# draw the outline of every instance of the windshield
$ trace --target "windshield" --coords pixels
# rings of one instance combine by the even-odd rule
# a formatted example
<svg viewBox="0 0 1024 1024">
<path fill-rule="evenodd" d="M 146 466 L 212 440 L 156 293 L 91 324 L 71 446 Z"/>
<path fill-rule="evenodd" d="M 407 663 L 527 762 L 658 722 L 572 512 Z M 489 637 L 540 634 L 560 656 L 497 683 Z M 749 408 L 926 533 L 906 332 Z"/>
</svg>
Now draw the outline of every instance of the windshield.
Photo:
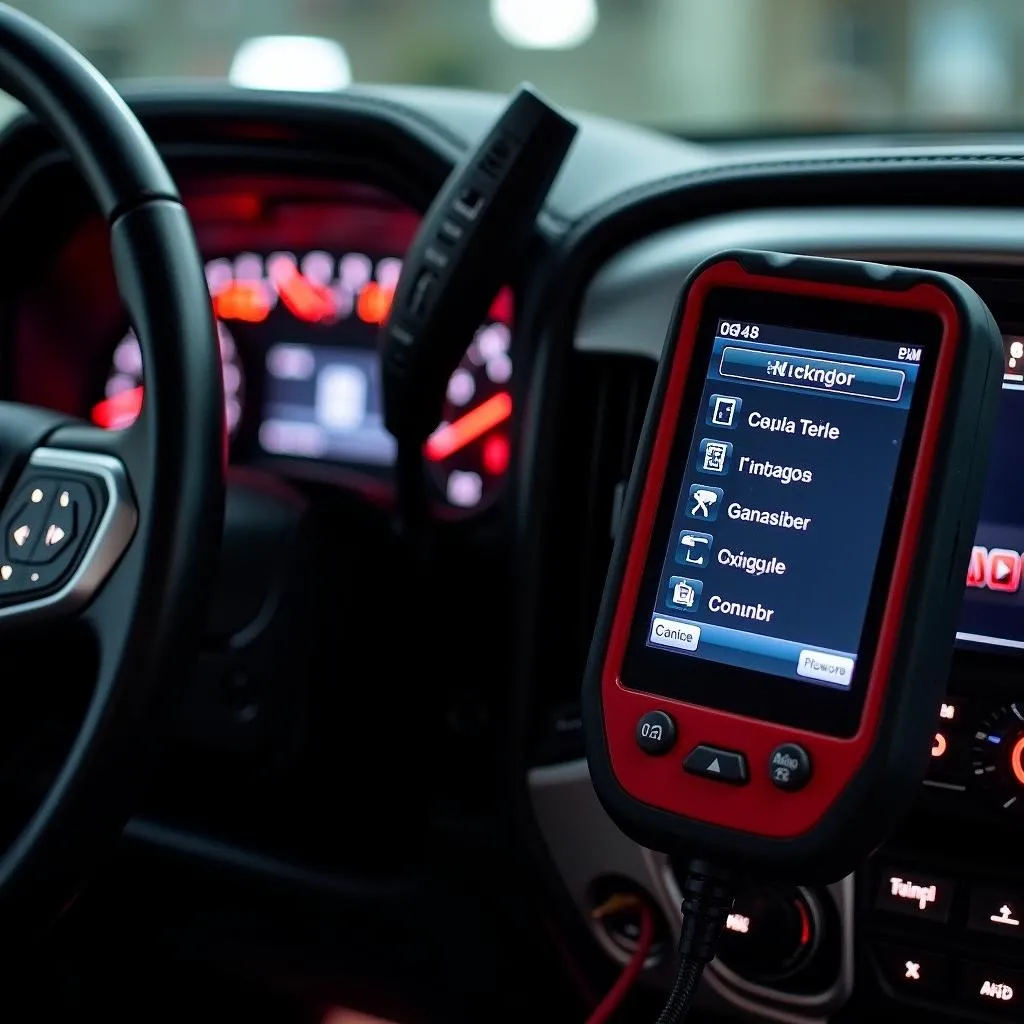
<svg viewBox="0 0 1024 1024">
<path fill-rule="evenodd" d="M 526 79 L 566 106 L 693 135 L 908 128 L 967 129 L 1014 126 L 1024 108 L 1024 76 L 1017 56 L 1024 41 L 1024 4 L 1017 0 L 24 0 L 15 4 L 65 36 L 111 78 L 229 78 L 246 87 L 333 90 L 354 82 L 414 83 L 505 92 Z"/>
</svg>

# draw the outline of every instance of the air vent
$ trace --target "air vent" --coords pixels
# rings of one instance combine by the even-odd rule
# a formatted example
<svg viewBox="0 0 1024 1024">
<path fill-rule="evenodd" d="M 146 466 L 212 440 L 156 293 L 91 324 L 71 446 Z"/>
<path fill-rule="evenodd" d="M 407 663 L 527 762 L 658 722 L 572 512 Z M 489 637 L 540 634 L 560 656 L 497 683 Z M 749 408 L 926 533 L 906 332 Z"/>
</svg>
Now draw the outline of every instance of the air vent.
<svg viewBox="0 0 1024 1024">
<path fill-rule="evenodd" d="M 653 384 L 657 364 L 643 357 L 575 354 L 570 370 L 553 479 L 556 490 L 546 526 L 544 605 L 540 613 L 542 650 L 552 653 L 545 663 L 545 678 L 539 687 L 541 716 L 538 725 L 541 748 L 549 752 L 555 720 L 570 714 L 578 695 L 611 552 L 613 519 L 617 504 L 629 476 Z M 564 735 L 557 746 L 565 752 Z"/>
</svg>

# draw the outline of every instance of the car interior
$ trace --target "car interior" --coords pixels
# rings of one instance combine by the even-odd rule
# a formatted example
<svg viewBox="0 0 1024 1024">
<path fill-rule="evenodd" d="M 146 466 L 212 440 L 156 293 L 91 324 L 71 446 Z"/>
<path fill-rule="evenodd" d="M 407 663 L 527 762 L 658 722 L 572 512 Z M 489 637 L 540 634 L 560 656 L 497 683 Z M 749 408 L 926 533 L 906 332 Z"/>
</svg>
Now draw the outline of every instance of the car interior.
<svg viewBox="0 0 1024 1024">
<path fill-rule="evenodd" d="M 678 297 L 688 276 L 713 254 L 739 248 L 870 261 L 951 273 L 977 291 L 997 319 L 1005 350 L 998 416 L 944 700 L 918 711 L 934 734 L 926 779 L 902 824 L 855 871 L 827 885 L 745 876 L 690 1021 L 1024 1020 L 1024 874 L 1015 844 L 1024 836 L 1023 520 L 1019 431 L 1024 421 L 1024 141 L 1011 125 L 979 125 L 959 110 L 924 127 L 716 125 L 713 75 L 702 130 L 682 131 L 572 99 L 559 108 L 578 130 L 538 215 L 523 222 L 523 252 L 498 283 L 446 382 L 443 413 L 422 450 L 430 543 L 410 544 L 397 523 L 396 441 L 386 422 L 380 342 L 406 258 L 435 196 L 490 129 L 519 80 L 545 78 L 529 58 L 503 89 L 412 77 L 292 87 L 275 50 L 267 86 L 218 74 L 107 81 L 100 42 L 109 11 L 78 37 L 42 2 L 0 8 L 0 86 L 17 100 L 0 136 L 0 614 L 8 704 L 0 720 L 0 929 L 6 952 L 0 1014 L 10 1020 L 107 1019 L 443 1024 L 472 1020 L 655 1021 L 673 983 L 686 864 L 626 838 L 597 798 L 586 756 L 580 691 L 633 461 Z M 556 34 L 559 11 L 623 6 L 550 2 L 543 28 Z M 951 57 L 949 94 L 982 87 Z M 586 48 L 575 51 L 544 36 L 535 44 L 568 63 Z M 841 587 L 843 556 L 819 569 Z M 397 39 L 406 8 L 389 4 Z"/>
</svg>

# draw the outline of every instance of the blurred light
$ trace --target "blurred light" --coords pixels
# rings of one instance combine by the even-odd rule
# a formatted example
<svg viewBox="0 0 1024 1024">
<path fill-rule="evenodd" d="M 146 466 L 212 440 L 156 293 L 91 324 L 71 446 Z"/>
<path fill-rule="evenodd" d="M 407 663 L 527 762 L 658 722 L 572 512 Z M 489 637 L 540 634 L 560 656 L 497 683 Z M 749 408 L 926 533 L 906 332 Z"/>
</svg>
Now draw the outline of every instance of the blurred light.
<svg viewBox="0 0 1024 1024">
<path fill-rule="evenodd" d="M 1010 27 L 1002 17 L 1002 9 L 954 0 L 917 0 L 914 6 L 913 36 L 908 71 L 912 97 L 917 110 L 930 115 L 959 120 L 993 121 L 1002 116 L 1011 116 L 1014 108 L 1014 75 L 1015 55 Z"/>
<path fill-rule="evenodd" d="M 491 16 L 495 28 L 505 41 L 514 46 L 532 49 L 571 49 L 584 43 L 594 32 L 598 19 L 597 0 L 490 0 Z"/>
<path fill-rule="evenodd" d="M 229 79 L 232 84 L 243 88 L 311 92 L 342 90 L 352 82 L 352 72 L 348 56 L 341 44 L 328 38 L 309 36 L 263 36 L 245 40 L 236 51 L 229 72 Z"/>
<path fill-rule="evenodd" d="M 335 1008 L 327 1011 L 320 1024 L 391 1024 L 389 1022 L 377 1017 L 350 1010 L 339 1008 Z"/>
</svg>

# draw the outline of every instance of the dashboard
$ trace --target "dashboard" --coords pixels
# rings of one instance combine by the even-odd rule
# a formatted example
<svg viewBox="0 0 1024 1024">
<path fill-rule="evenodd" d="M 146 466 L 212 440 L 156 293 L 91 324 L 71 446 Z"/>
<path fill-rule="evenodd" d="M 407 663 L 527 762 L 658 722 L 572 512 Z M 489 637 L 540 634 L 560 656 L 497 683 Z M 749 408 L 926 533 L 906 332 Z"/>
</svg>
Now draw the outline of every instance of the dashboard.
<svg viewBox="0 0 1024 1024">
<path fill-rule="evenodd" d="M 162 929 L 192 955 L 247 964 L 251 974 L 370 992 L 365 1006 L 386 1014 L 395 976 L 442 1003 L 436 1019 L 475 1019 L 498 962 L 516 971 L 521 1020 L 550 989 L 567 1019 L 580 1019 L 636 948 L 636 915 L 603 911 L 619 895 L 646 901 L 657 921 L 657 943 L 637 991 L 639 1011 L 660 1001 L 671 982 L 671 946 L 678 931 L 679 877 L 671 860 L 626 841 L 597 804 L 584 762 L 577 694 L 620 507 L 675 298 L 686 275 L 709 254 L 735 246 L 882 260 L 952 271 L 970 282 L 991 306 L 1006 336 L 1002 407 L 945 702 L 922 710 L 936 728 L 929 775 L 906 826 L 853 875 L 830 887 L 775 887 L 747 881 L 722 956 L 707 970 L 702 1009 L 751 1021 L 808 1022 L 898 1011 L 905 1020 L 1019 1017 L 1024 983 L 1024 882 L 1015 853 L 1024 835 L 1024 473 L 1024 216 L 1019 209 L 1020 139 L 922 142 L 876 138 L 707 145 L 588 116 L 541 219 L 526 269 L 498 293 L 448 385 L 446 409 L 424 452 L 440 529 L 428 556 L 412 560 L 391 526 L 393 446 L 382 425 L 377 335 L 421 215 L 450 168 L 491 122 L 500 97 L 369 85 L 335 97 L 262 95 L 179 86 L 127 93 L 176 175 L 196 229 L 218 326 L 231 470 L 221 570 L 202 661 L 183 686 L 172 751 L 124 839 L 147 879 L 159 864 L 168 888 L 155 923 L 142 917 L 150 902 L 117 877 L 102 892 L 121 892 L 124 935 Z M 116 289 L 105 230 L 70 168 L 35 125 L 21 121 L 0 138 L 0 229 L 19 242 L 0 251 L 0 388 L 4 397 L 49 407 L 117 431 L 145 412 L 145 366 Z M 423 950 L 437 970 L 422 975 Z"/>
</svg>

